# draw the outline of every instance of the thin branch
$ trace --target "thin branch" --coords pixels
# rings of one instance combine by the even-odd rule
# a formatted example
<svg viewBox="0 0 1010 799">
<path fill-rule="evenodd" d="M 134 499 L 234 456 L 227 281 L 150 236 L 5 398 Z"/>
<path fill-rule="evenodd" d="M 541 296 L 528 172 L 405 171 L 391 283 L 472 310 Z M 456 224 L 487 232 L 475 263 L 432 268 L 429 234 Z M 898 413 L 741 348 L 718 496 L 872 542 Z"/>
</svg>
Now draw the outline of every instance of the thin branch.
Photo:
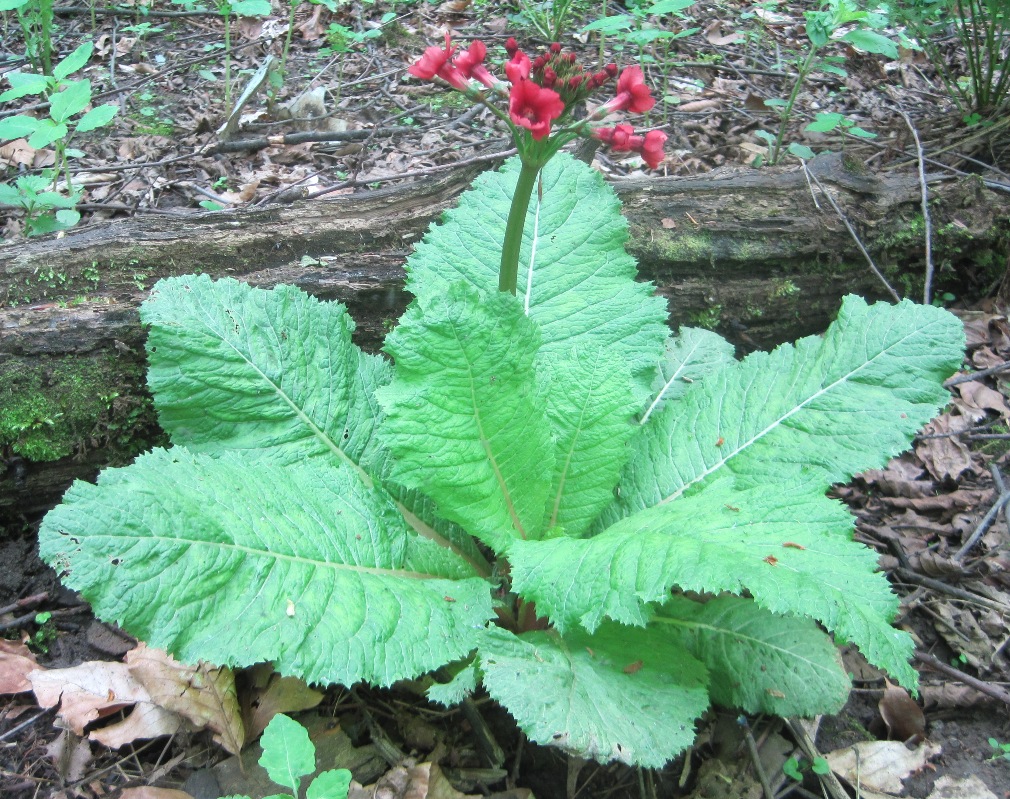
<svg viewBox="0 0 1010 799">
<path fill-rule="evenodd" d="M 925 255 L 926 269 L 924 281 L 924 287 L 923 304 L 927 305 L 931 304 L 932 284 L 934 273 L 934 266 L 932 256 L 932 229 L 928 203 L 928 188 L 926 178 L 923 148 L 916 129 L 905 111 L 899 110 L 909 129 L 915 142 L 921 195 L 921 202 L 925 232 Z"/>
<path fill-rule="evenodd" d="M 964 684 L 1004 703 L 1010 706 L 1010 692 L 997 685 L 980 680 L 966 673 L 947 664 L 930 654 L 916 651 L 915 658 L 927 667 L 958 680 Z"/>
<path fill-rule="evenodd" d="M 834 199 L 819 180 L 815 174 L 809 170 L 805 162 L 803 162 L 803 169 L 818 187 L 823 195 L 828 201 L 844 224 L 861 252 L 866 259 L 872 271 L 884 286 L 895 302 L 900 302 L 901 298 L 891 286 L 875 264 L 872 258 L 862 243 L 854 229 Z"/>
</svg>

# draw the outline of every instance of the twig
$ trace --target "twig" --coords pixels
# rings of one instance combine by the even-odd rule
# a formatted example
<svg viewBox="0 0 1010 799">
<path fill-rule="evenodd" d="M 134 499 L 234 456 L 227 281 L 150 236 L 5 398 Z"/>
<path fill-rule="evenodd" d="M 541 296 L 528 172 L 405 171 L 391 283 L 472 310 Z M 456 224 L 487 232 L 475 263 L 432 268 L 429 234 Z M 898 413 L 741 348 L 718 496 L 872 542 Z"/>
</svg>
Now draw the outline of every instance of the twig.
<svg viewBox="0 0 1010 799">
<path fill-rule="evenodd" d="M 1010 705 L 1010 693 L 1001 687 L 978 679 L 958 669 L 947 664 L 930 654 L 916 651 L 915 658 L 929 668 L 947 675 L 991 697 Z"/>
<path fill-rule="evenodd" d="M 314 142 L 360 141 L 375 135 L 389 136 L 415 132 L 415 128 L 401 126 L 399 127 L 379 128 L 345 131 L 305 131 L 296 133 L 261 136 L 256 138 L 217 142 L 199 151 L 196 155 L 205 156 L 227 153 L 258 150 L 273 146 L 280 146 Z"/>
<path fill-rule="evenodd" d="M 909 569 L 899 568 L 894 571 L 901 578 L 943 594 L 962 600 L 971 604 L 989 608 L 998 612 L 1006 612 L 1006 607 L 1000 603 L 978 594 L 950 585 L 939 580 L 921 575 Z"/>
<path fill-rule="evenodd" d="M 805 162 L 803 162 L 803 169 L 818 187 L 831 205 L 851 235 L 857 246 L 864 256 L 873 272 L 896 302 L 900 302 L 901 298 L 891 286 L 875 264 L 872 258 L 862 243 L 854 229 L 838 205 L 830 194 L 824 187 L 814 173 L 810 172 Z"/>
<path fill-rule="evenodd" d="M 953 556 L 952 560 L 957 563 L 961 562 L 991 525 L 1000 511 L 1010 500 L 1010 491 L 1004 490 L 999 495 L 997 499 L 990 508 L 970 536 Z M 992 464 L 991 469 L 997 469 L 996 465 Z M 1002 483 L 1002 477 L 997 483 Z"/>
<path fill-rule="evenodd" d="M 985 369 L 970 373 L 956 376 L 949 379 L 942 384 L 946 388 L 950 388 L 957 385 L 978 380 L 997 373 L 1010 369 L 1010 361 L 1005 361 L 1001 363 Z"/>
<path fill-rule="evenodd" d="M 1 742 L 13 737 L 22 730 L 32 725 L 38 720 L 50 712 L 54 712 L 55 708 L 46 708 L 41 710 L 22 723 L 17 725 L 9 730 L 0 735 L 0 742 Z"/>
<path fill-rule="evenodd" d="M 49 593 L 45 591 L 21 599 L 0 608 L 0 615 L 2 615 L 29 606 L 38 604 L 49 597 Z"/>
<path fill-rule="evenodd" d="M 915 142 L 921 195 L 921 202 L 925 232 L 925 253 L 926 269 L 924 281 L 924 295 L 923 304 L 927 305 L 931 303 L 932 284 L 934 273 L 934 266 L 932 258 L 932 230 L 928 204 L 928 189 L 926 179 L 923 148 L 916 129 L 908 116 L 903 110 L 899 110 L 909 129 Z"/>
<path fill-rule="evenodd" d="M 775 799 L 775 794 L 770 784 L 762 764 L 759 752 L 748 722 L 745 717 L 741 721 L 743 727 L 745 740 L 747 748 L 752 760 L 752 764 L 754 768 L 763 791 L 765 799 Z"/>
</svg>

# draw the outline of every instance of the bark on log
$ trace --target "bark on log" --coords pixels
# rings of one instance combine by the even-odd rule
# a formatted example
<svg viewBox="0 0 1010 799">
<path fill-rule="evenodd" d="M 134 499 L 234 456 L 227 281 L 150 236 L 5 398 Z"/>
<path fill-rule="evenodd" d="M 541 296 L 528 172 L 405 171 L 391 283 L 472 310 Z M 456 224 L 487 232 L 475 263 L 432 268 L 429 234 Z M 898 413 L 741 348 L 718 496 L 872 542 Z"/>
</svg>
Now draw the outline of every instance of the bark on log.
<svg viewBox="0 0 1010 799">
<path fill-rule="evenodd" d="M 431 222 L 470 184 L 475 172 L 459 169 L 435 180 L 310 203 L 224 213 L 135 218 L 0 247 L 0 523 L 11 523 L 52 506 L 74 477 L 91 477 L 103 466 L 119 464 L 162 440 L 143 384 L 144 352 L 137 307 L 157 278 L 197 271 L 240 278 L 260 287 L 292 282 L 319 297 L 344 301 L 359 324 L 355 340 L 367 349 L 378 349 L 388 323 L 397 318 L 410 298 L 403 290 L 403 260 Z M 761 348 L 824 329 L 845 292 L 884 299 L 885 291 L 868 267 L 841 219 L 822 198 L 819 209 L 802 171 L 760 170 L 716 176 L 621 181 L 615 185 L 630 224 L 629 250 L 639 259 L 640 271 L 669 301 L 672 324 L 715 326 L 743 349 Z M 882 179 L 851 173 L 838 156 L 816 159 L 811 166 L 901 294 L 922 283 L 924 241 L 918 180 L 912 175 Z M 978 181 L 969 179 L 931 185 L 936 262 L 952 269 L 967 285 L 999 280 L 1006 266 L 1006 243 L 1010 235 L 1010 196 L 990 191 Z"/>
</svg>

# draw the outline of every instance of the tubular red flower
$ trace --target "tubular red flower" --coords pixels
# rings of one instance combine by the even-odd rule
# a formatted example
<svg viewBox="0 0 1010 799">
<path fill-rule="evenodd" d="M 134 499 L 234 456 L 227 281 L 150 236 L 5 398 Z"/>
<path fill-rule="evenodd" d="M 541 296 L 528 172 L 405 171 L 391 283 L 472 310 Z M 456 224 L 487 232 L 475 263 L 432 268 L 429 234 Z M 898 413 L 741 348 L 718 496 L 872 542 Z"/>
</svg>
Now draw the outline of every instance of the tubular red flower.
<svg viewBox="0 0 1010 799">
<path fill-rule="evenodd" d="M 661 164 L 665 155 L 663 149 L 668 136 L 661 131 L 654 130 L 646 133 L 644 139 L 644 144 L 640 152 L 643 158 L 650 168 L 655 169 Z"/>
<path fill-rule="evenodd" d="M 505 69 L 508 79 L 513 85 L 529 78 L 531 67 L 531 63 L 529 57 L 518 48 L 513 54 L 509 61 L 505 62 Z"/>
<path fill-rule="evenodd" d="M 631 125 L 621 124 L 611 128 L 598 128 L 592 131 L 594 137 L 607 144 L 615 151 L 619 152 L 626 151 L 632 151 L 635 149 L 636 139 L 640 139 L 644 144 L 644 138 L 639 136 L 634 136 L 634 129 Z"/>
<path fill-rule="evenodd" d="M 592 131 L 592 135 L 599 140 L 609 145 L 614 152 L 635 152 L 641 155 L 650 168 L 655 169 L 660 165 L 664 157 L 663 147 L 667 138 L 666 134 L 657 130 L 649 132 L 643 136 L 635 134 L 632 125 L 620 124 L 612 128 L 597 128 Z"/>
<path fill-rule="evenodd" d="M 621 100 L 623 95 L 627 95 L 620 110 L 629 110 L 635 113 L 643 113 L 649 110 L 655 105 L 655 101 L 651 96 L 649 88 L 644 82 L 642 71 L 639 66 L 632 66 L 625 69 L 618 79 L 616 99 Z"/>
<path fill-rule="evenodd" d="M 445 49 L 434 46 L 427 48 L 424 53 L 408 70 L 410 74 L 425 80 L 431 80 L 436 76 L 440 77 L 448 82 L 454 88 L 462 90 L 467 88 L 467 78 L 448 61 L 456 50 L 450 43 L 450 37 L 448 32 L 445 36 Z"/>
<path fill-rule="evenodd" d="M 446 33 L 445 40 L 445 49 L 435 46 L 428 47 L 420 58 L 409 68 L 408 72 L 413 75 L 424 80 L 432 80 L 437 73 L 447 64 L 455 49 L 450 44 L 450 36 Z"/>
<path fill-rule="evenodd" d="M 494 78 L 488 71 L 483 63 L 486 57 L 486 46 L 481 40 L 474 40 L 467 50 L 459 53 L 453 61 L 453 65 L 465 78 L 474 78 L 489 88 L 494 86 L 496 82 Z"/>
<path fill-rule="evenodd" d="M 549 135 L 551 122 L 563 113 L 564 105 L 559 95 L 551 89 L 544 88 L 528 80 L 520 80 L 514 83 L 510 93 L 509 112 L 513 123 L 530 130 L 534 139 L 539 140 Z"/>
</svg>

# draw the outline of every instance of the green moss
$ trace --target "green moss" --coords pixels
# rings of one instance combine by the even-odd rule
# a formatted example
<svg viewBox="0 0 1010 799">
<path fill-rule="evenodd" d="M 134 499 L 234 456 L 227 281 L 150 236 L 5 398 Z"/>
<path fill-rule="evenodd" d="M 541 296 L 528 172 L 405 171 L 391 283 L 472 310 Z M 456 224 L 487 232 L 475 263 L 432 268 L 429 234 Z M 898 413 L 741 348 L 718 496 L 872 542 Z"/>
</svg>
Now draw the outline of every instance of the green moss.
<svg viewBox="0 0 1010 799">
<path fill-rule="evenodd" d="M 90 447 L 104 446 L 132 455 L 143 443 L 135 440 L 138 429 L 147 429 L 154 424 L 155 415 L 148 397 L 126 399 L 120 396 L 137 391 L 136 387 L 144 383 L 140 367 L 109 355 L 50 363 L 34 361 L 11 360 L 0 366 L 0 450 L 35 461 L 53 461 L 76 454 Z"/>
</svg>

